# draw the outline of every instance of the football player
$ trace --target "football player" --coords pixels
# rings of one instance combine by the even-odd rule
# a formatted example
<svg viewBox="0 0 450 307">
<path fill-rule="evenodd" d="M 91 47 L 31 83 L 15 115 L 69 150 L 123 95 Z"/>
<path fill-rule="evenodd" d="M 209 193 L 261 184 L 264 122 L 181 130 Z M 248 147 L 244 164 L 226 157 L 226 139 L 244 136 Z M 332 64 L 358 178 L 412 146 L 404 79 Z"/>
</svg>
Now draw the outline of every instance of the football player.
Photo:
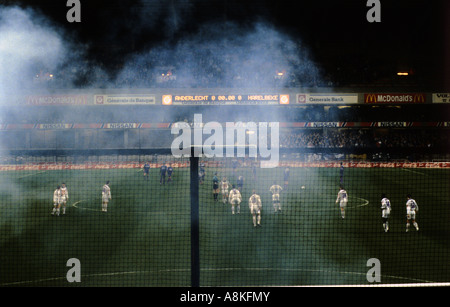
<svg viewBox="0 0 450 307">
<path fill-rule="evenodd" d="M 289 183 L 290 170 L 287 166 L 284 171 L 284 189 L 286 189 L 287 188 Z"/>
<path fill-rule="evenodd" d="M 261 214 L 262 204 L 260 196 L 258 194 L 257 195 L 255 190 L 253 190 L 252 193 L 251 197 L 249 199 L 249 208 L 252 215 L 253 225 L 254 227 L 261 226 Z"/>
<path fill-rule="evenodd" d="M 165 179 L 167 171 L 167 167 L 165 163 L 163 163 L 163 164 L 160 168 L 160 185 L 164 184 L 165 186 Z"/>
<path fill-rule="evenodd" d="M 229 194 L 229 201 L 232 207 L 232 214 L 235 214 L 235 210 L 239 215 L 240 211 L 240 204 L 242 200 L 241 194 L 239 190 L 235 188 L 234 184 L 232 187 L 232 189 Z M 235 208 L 236 206 L 236 210 Z"/>
<path fill-rule="evenodd" d="M 143 172 L 144 180 L 148 180 L 147 181 L 149 180 L 149 176 L 150 166 L 149 162 L 146 162 L 143 167 Z"/>
<path fill-rule="evenodd" d="M 382 215 L 383 227 L 384 231 L 387 232 L 389 231 L 389 222 L 388 220 L 390 215 L 391 209 L 391 205 L 390 201 L 386 196 L 384 193 L 380 196 L 382 197 L 381 202 Z"/>
<path fill-rule="evenodd" d="M 283 189 L 282 187 L 274 182 L 270 189 L 269 189 L 272 194 L 272 200 L 273 204 L 274 212 L 281 212 L 281 205 L 280 198 L 280 194 Z"/>
<path fill-rule="evenodd" d="M 201 163 L 199 167 L 199 183 L 202 184 L 203 184 L 205 178 L 206 172 L 205 168 L 203 167 L 205 167 L 203 163 Z"/>
<path fill-rule="evenodd" d="M 219 186 L 219 180 L 217 176 L 217 172 L 215 172 L 212 180 L 213 186 L 213 195 L 215 203 L 217 200 L 218 202 Z"/>
<path fill-rule="evenodd" d="M 173 170 L 172 164 L 169 164 L 169 167 L 167 168 L 168 182 L 168 183 L 172 182 L 172 178 Z"/>
<path fill-rule="evenodd" d="M 225 175 L 220 183 L 221 192 L 222 196 L 223 203 L 226 204 L 228 199 L 229 189 L 229 183 Z"/>
<path fill-rule="evenodd" d="M 413 224 L 417 231 L 419 230 L 419 227 L 415 219 L 416 219 L 416 212 L 420 211 L 419 210 L 418 206 L 415 200 L 413 199 L 412 198 L 410 194 L 408 194 L 407 197 L 406 207 L 407 215 L 406 231 L 407 233 L 409 231 L 410 223 L 411 220 Z"/>
<path fill-rule="evenodd" d="M 60 212 L 61 198 L 61 190 L 59 184 L 53 194 L 53 209 L 51 215 L 54 215 L 59 216 Z"/>
<path fill-rule="evenodd" d="M 237 187 L 240 192 L 242 191 L 244 182 L 244 178 L 242 175 L 238 177 L 237 182 Z"/>
<path fill-rule="evenodd" d="M 341 214 L 342 219 L 346 218 L 345 217 L 345 211 L 348 201 L 348 194 L 341 184 L 337 197 L 336 202 L 336 204 L 339 203 Z"/>
<path fill-rule="evenodd" d="M 340 185 L 343 185 L 344 183 L 344 167 L 343 162 L 340 162 Z"/>
<path fill-rule="evenodd" d="M 67 202 L 69 198 L 68 191 L 67 187 L 66 187 L 65 183 L 62 183 L 61 188 L 61 200 L 62 210 L 62 214 L 65 215 L 66 207 Z"/>
<path fill-rule="evenodd" d="M 109 202 L 112 198 L 111 197 L 111 190 L 109 186 L 110 181 L 106 181 L 106 184 L 103 186 L 102 191 L 102 212 L 107 212 L 107 207 Z"/>
</svg>

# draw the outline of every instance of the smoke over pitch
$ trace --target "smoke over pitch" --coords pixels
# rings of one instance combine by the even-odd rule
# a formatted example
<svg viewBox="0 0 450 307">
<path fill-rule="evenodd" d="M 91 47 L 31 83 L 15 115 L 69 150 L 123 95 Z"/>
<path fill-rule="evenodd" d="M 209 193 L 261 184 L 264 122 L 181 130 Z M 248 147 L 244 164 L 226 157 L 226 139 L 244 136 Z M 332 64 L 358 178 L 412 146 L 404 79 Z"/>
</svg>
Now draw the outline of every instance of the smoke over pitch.
<svg viewBox="0 0 450 307">
<path fill-rule="evenodd" d="M 44 67 L 50 71 L 56 71 L 60 65 L 67 61 L 67 54 L 70 54 L 66 44 L 58 32 L 51 28 L 47 21 L 36 14 L 30 9 L 26 10 L 17 8 L 1 7 L 0 14 L 0 99 L 6 99 L 6 95 L 14 95 L 21 91 L 34 88 L 33 77 Z"/>
<path fill-rule="evenodd" d="M 319 71 L 311 59 L 306 49 L 299 40 L 295 40 L 279 31 L 270 25 L 263 22 L 256 22 L 249 26 L 241 26 L 232 22 L 223 24 L 212 23 L 204 25 L 197 32 L 190 34 L 175 42 L 163 43 L 146 51 L 131 55 L 115 80 L 116 86 L 144 87 L 152 83 L 151 76 L 157 76 L 164 72 L 161 68 L 168 67 L 173 67 L 176 80 L 172 82 L 176 87 L 187 88 L 209 87 L 226 88 L 246 88 L 263 89 L 290 86 L 290 82 L 304 80 L 308 82 L 320 79 Z M 303 80 L 294 80 L 294 75 L 298 78 Z"/>
<path fill-rule="evenodd" d="M 105 48 L 103 52 L 112 54 L 105 57 L 89 58 L 87 51 L 89 42 L 85 44 L 76 38 L 77 34 L 56 26 L 34 10 L 15 7 L 0 7 L 0 62 L 2 69 L 0 73 L 0 98 L 4 100 L 6 94 L 16 94 L 25 90 L 43 90 L 49 85 L 36 82 L 36 76 L 41 72 L 48 72 L 52 74 L 52 88 L 62 88 L 66 89 L 103 87 L 120 88 L 144 88 L 161 86 L 183 88 L 247 88 L 262 89 L 297 85 L 306 86 L 320 79 L 319 70 L 311 59 L 306 48 L 298 38 L 292 38 L 261 18 L 243 25 L 232 21 L 208 21 L 189 30 L 185 29 L 193 20 L 191 14 L 195 2 L 171 1 L 169 5 L 155 1 L 141 1 L 141 7 L 132 8 L 126 13 L 132 21 L 128 26 L 132 39 L 138 44 L 145 35 L 160 28 L 163 38 L 140 46 L 129 47 L 126 52 L 115 57 L 114 52 Z M 98 41 L 107 41 L 120 45 L 121 37 L 113 29 L 100 34 Z M 172 81 L 169 85 L 158 83 L 158 78 L 169 70 L 173 75 Z M 112 28 L 117 21 L 108 15 Z M 107 75 L 103 67 L 113 67 Z M 108 62 L 102 64 L 102 58 L 107 58 Z"/>
</svg>

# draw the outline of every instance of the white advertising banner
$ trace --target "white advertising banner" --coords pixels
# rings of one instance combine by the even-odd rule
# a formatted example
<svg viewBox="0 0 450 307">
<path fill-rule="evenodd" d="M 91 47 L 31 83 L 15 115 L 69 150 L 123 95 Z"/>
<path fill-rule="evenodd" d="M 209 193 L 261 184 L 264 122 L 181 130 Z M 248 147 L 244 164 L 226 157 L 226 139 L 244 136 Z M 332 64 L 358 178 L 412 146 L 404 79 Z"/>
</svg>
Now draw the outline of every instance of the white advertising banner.
<svg viewBox="0 0 450 307">
<path fill-rule="evenodd" d="M 296 103 L 300 104 L 304 103 L 311 104 L 339 104 L 358 103 L 358 94 L 341 94 L 319 93 L 310 93 L 308 94 L 297 94 Z"/>
<path fill-rule="evenodd" d="M 433 93 L 432 96 L 432 102 L 435 103 L 450 103 L 450 93 Z"/>
<path fill-rule="evenodd" d="M 122 95 L 95 95 L 94 99 L 94 103 L 98 105 L 118 105 L 125 104 L 129 105 L 138 104 L 155 104 L 156 99 L 154 95 L 145 95 L 137 94 L 136 95 L 128 94 Z"/>
</svg>

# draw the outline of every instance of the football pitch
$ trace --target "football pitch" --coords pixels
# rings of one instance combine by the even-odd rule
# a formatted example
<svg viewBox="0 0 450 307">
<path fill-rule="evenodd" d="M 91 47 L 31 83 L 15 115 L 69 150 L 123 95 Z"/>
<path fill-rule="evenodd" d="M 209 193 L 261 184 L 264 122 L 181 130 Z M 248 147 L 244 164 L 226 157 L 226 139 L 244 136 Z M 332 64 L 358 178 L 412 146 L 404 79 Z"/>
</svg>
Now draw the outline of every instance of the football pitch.
<svg viewBox="0 0 450 307">
<path fill-rule="evenodd" d="M 200 286 L 286 286 L 309 285 L 370 285 L 367 276 L 372 267 L 369 259 L 379 260 L 379 275 L 383 284 L 408 284 L 450 282 L 450 228 L 450 169 L 350 168 L 345 170 L 344 185 L 349 195 L 345 218 L 341 218 L 339 207 L 335 202 L 339 186 L 339 168 L 300 167 L 290 169 L 289 185 L 281 192 L 282 213 L 274 213 L 269 187 L 275 182 L 284 186 L 283 168 L 257 169 L 256 176 L 247 168 L 230 169 L 207 168 L 205 182 L 199 186 L 200 242 Z M 148 181 L 139 169 L 111 169 L 24 171 L 0 171 L 0 286 L 191 286 L 190 178 L 189 168 L 175 168 L 173 182 L 160 185 L 159 169 L 151 169 Z M 239 174 L 245 177 L 240 214 L 231 215 L 231 205 L 222 203 L 222 194 L 215 203 L 212 192 L 212 176 L 216 171 L 220 180 L 224 175 L 234 185 Z M 53 191 L 62 182 L 66 183 L 69 193 L 66 215 L 51 216 Z M 248 206 L 248 200 L 254 188 L 261 197 L 263 203 L 261 226 L 254 228 Z M 412 227 L 406 233 L 406 196 L 409 192 L 420 206 L 417 215 L 419 231 Z M 383 231 L 381 215 L 381 193 L 386 193 L 392 204 L 389 233 Z M 80 260 L 81 282 L 69 283 L 66 277 L 70 268 L 66 263 L 73 258 Z M 101 188 L 109 179 L 112 197 L 106 213 L 101 211 Z"/>
</svg>

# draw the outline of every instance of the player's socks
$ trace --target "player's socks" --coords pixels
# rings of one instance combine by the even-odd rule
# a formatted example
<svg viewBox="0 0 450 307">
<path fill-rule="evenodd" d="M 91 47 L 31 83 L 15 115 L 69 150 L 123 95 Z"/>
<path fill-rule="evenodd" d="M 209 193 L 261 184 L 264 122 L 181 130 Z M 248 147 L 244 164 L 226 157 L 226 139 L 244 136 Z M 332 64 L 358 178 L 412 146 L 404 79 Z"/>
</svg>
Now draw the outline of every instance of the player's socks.
<svg viewBox="0 0 450 307">
<path fill-rule="evenodd" d="M 415 222 L 413 224 L 418 232 L 419 229 L 418 224 Z"/>
<path fill-rule="evenodd" d="M 56 214 L 58 217 L 60 213 L 60 209 L 58 207 L 56 210 Z"/>
</svg>

